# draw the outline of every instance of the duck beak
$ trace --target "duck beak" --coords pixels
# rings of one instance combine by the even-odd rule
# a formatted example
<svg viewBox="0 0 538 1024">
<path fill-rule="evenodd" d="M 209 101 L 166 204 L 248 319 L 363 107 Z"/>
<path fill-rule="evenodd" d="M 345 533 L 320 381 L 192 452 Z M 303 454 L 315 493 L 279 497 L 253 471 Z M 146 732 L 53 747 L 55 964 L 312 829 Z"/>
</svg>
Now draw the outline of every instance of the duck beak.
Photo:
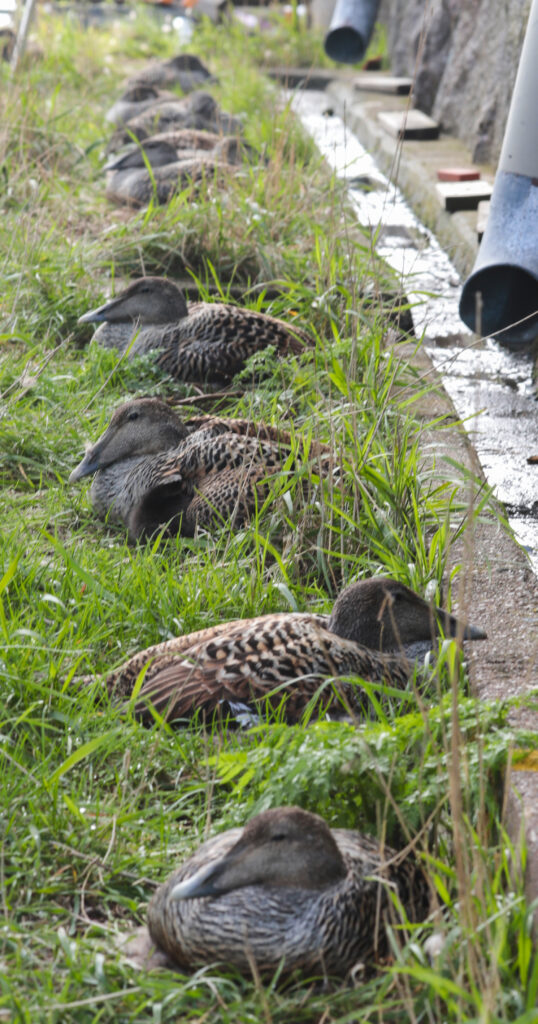
<svg viewBox="0 0 538 1024">
<path fill-rule="evenodd" d="M 69 483 L 73 483 L 86 476 L 91 475 L 101 468 L 100 461 L 100 451 L 94 446 L 89 448 L 81 462 L 75 468 L 71 473 L 69 477 Z"/>
<path fill-rule="evenodd" d="M 110 304 L 107 303 L 103 305 L 87 312 L 78 319 L 78 324 L 95 322 L 100 323 L 107 320 L 106 312 L 107 312 Z"/>
<path fill-rule="evenodd" d="M 113 158 L 107 161 L 103 168 L 104 172 L 109 171 L 120 169 L 125 166 L 124 162 L 126 158 L 127 154 L 120 154 L 122 155 Z"/>
<path fill-rule="evenodd" d="M 487 633 L 481 628 L 463 622 L 454 616 L 440 609 L 437 609 L 438 618 L 443 628 L 445 636 L 450 637 L 458 638 L 462 640 L 474 640 L 487 639 Z"/>
<path fill-rule="evenodd" d="M 203 867 L 191 877 L 186 879 L 174 886 L 169 896 L 169 900 L 175 901 L 185 899 L 198 898 L 210 896 L 218 896 L 221 891 L 214 883 L 214 876 L 218 873 L 221 866 L 221 862 L 217 861 Z"/>
<path fill-rule="evenodd" d="M 463 633 L 463 640 L 476 640 L 487 639 L 487 635 L 486 631 L 478 627 L 471 625 L 465 625 Z"/>
</svg>

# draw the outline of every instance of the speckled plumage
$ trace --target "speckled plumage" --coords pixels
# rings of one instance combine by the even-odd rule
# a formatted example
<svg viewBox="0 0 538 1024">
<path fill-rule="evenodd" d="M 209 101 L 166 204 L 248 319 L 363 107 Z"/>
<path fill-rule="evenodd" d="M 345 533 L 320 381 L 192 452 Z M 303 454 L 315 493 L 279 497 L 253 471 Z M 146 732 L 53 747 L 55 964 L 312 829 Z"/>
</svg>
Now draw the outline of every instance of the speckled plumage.
<svg viewBox="0 0 538 1024">
<path fill-rule="evenodd" d="M 180 129 L 195 129 L 227 134 L 240 134 L 243 129 L 241 120 L 221 110 L 211 95 L 204 92 L 195 92 L 180 99 L 166 100 L 147 107 L 138 115 L 132 117 L 114 132 L 107 147 L 107 152 L 114 152 L 123 144 L 132 142 L 133 136 L 141 141 L 156 133 Z"/>
<path fill-rule="evenodd" d="M 331 616 L 306 613 L 278 613 L 247 620 L 238 620 L 158 645 L 136 655 L 108 678 L 108 688 L 123 695 L 131 691 L 141 670 L 146 670 L 134 711 L 151 725 L 153 719 L 149 704 L 170 720 L 186 720 L 197 714 L 207 720 L 215 716 L 225 718 L 231 705 L 238 704 L 262 716 L 268 708 L 278 709 L 288 723 L 299 722 L 312 699 L 318 715 L 322 707 L 338 715 L 346 708 L 361 716 L 370 709 L 366 693 L 363 687 L 340 677 L 357 676 L 372 682 L 383 682 L 404 689 L 414 668 L 405 653 L 406 645 L 422 640 L 431 641 L 439 632 L 439 619 L 446 634 L 474 640 L 486 636 L 481 630 L 464 625 L 446 612 L 431 606 L 403 584 L 385 578 L 377 577 L 350 585 L 336 600 Z M 327 679 L 338 681 L 337 685 L 324 686 Z"/>
<path fill-rule="evenodd" d="M 180 99 L 173 92 L 160 89 L 156 86 L 148 83 L 136 83 L 128 88 L 106 113 L 106 120 L 117 126 L 124 125 L 132 119 L 137 117 L 146 111 L 164 103 L 176 103 Z M 188 97 L 182 105 L 182 109 L 188 110 Z"/>
<path fill-rule="evenodd" d="M 154 894 L 148 908 L 148 927 L 153 942 L 177 965 L 186 971 L 215 962 L 250 974 L 253 969 L 264 975 L 273 973 L 281 964 L 285 973 L 297 970 L 307 974 L 346 976 L 354 967 L 388 954 L 386 923 L 402 923 L 391 896 L 397 896 L 408 920 L 421 922 L 429 911 L 429 887 L 425 876 L 416 859 L 400 854 L 355 831 L 340 829 L 330 830 L 323 819 L 295 807 L 269 810 L 251 819 L 244 828 L 227 831 L 203 844 Z"/>
<path fill-rule="evenodd" d="M 106 193 L 107 199 L 115 204 L 138 208 L 146 206 L 152 201 L 162 206 L 170 201 L 174 195 L 191 186 L 198 189 L 204 182 L 222 187 L 227 178 L 235 173 L 237 167 L 209 153 L 204 152 L 200 154 L 189 154 L 168 164 L 152 167 L 151 175 L 146 167 L 112 171 L 107 174 Z"/>
<path fill-rule="evenodd" d="M 139 399 L 126 403 L 115 412 L 106 431 L 88 451 L 69 479 L 73 482 L 84 476 L 95 474 L 91 489 L 92 504 L 100 517 L 127 525 L 132 540 L 153 532 L 168 524 L 168 530 L 192 537 L 197 526 L 209 528 L 222 521 L 239 528 L 249 518 L 266 492 L 264 481 L 281 467 L 281 445 L 289 444 L 289 434 L 266 425 L 238 419 L 230 420 L 208 416 L 183 422 L 169 406 L 157 399 Z"/>
<path fill-rule="evenodd" d="M 128 79 L 125 85 L 127 89 L 142 83 L 160 86 L 177 85 L 185 92 L 189 92 L 202 86 L 207 82 L 215 80 L 197 55 L 185 53 L 181 53 L 166 60 L 150 62 Z"/>
<path fill-rule="evenodd" d="M 123 352 L 129 347 L 129 356 L 159 349 L 158 364 L 176 379 L 222 383 L 228 381 L 243 367 L 246 360 L 254 353 L 270 345 L 275 347 L 280 354 L 299 354 L 305 347 L 313 344 L 312 338 L 299 327 L 263 313 L 220 302 L 187 304 L 183 293 L 172 281 L 162 278 L 149 277 L 136 280 L 112 300 L 81 317 L 79 322 L 94 322 L 102 324 L 95 333 L 94 340 L 109 347 L 116 347 Z"/>
<path fill-rule="evenodd" d="M 247 159 L 253 160 L 259 157 L 253 147 L 249 146 L 236 136 L 208 136 L 214 140 L 210 148 L 205 138 L 202 149 L 177 146 L 174 141 L 181 133 L 168 132 L 160 134 L 128 147 L 119 157 L 106 165 L 106 195 L 111 201 L 135 207 L 147 205 L 151 200 L 163 204 L 169 201 L 174 194 L 190 185 L 197 186 L 205 182 L 209 185 L 221 184 Z M 147 165 L 151 165 L 151 174 Z"/>
</svg>

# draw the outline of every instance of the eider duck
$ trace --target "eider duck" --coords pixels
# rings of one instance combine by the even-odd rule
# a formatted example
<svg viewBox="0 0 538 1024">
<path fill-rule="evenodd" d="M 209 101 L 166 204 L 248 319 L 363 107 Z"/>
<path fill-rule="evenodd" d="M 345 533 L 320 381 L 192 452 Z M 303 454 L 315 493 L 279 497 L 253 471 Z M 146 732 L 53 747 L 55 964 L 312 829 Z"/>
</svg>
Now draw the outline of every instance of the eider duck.
<svg viewBox="0 0 538 1024">
<path fill-rule="evenodd" d="M 160 204 L 166 203 L 179 191 L 191 184 L 195 185 L 204 180 L 211 182 L 218 179 L 221 188 L 226 176 L 234 174 L 235 168 L 241 164 L 247 156 L 246 144 L 235 136 L 215 137 L 215 146 L 210 150 L 180 149 L 167 140 L 167 132 L 133 146 L 120 156 L 105 165 L 106 176 L 106 197 L 113 202 L 138 208 L 148 204 L 152 199 Z M 171 138 L 174 133 L 168 133 Z"/>
<path fill-rule="evenodd" d="M 99 516 L 109 522 L 122 523 L 128 528 L 130 540 L 135 541 L 166 526 L 167 532 L 193 536 L 197 527 L 214 528 L 216 524 L 228 523 L 239 529 L 248 520 L 265 496 L 267 478 L 280 470 L 282 463 L 282 444 L 290 444 L 290 437 L 276 428 L 243 420 L 230 420 L 207 416 L 185 422 L 164 402 L 156 398 L 142 398 L 126 402 L 115 411 L 108 427 L 95 444 L 88 448 L 83 459 L 70 475 L 71 484 L 88 475 L 94 475 L 91 490 L 92 505 Z"/>
<path fill-rule="evenodd" d="M 365 690 L 345 677 L 354 676 L 404 689 L 415 669 L 405 650 L 420 642 L 430 642 L 442 634 L 462 640 L 486 639 L 485 632 L 428 603 L 403 583 L 384 577 L 373 577 L 350 584 L 337 598 L 330 616 L 310 613 L 275 613 L 247 620 L 236 620 L 165 642 L 134 655 L 128 662 L 107 677 L 108 691 L 123 696 L 130 694 L 141 671 L 145 673 L 134 711 L 147 725 L 154 722 L 151 706 L 170 721 L 184 721 L 195 716 L 205 720 L 243 715 L 254 718 L 277 711 L 289 725 L 301 721 L 308 706 L 317 703 L 316 716 L 322 707 L 338 718 L 345 712 L 363 716 L 369 705 Z M 337 679 L 339 683 L 324 688 L 324 681 Z"/>
<path fill-rule="evenodd" d="M 147 84 L 155 86 L 178 86 L 185 93 L 190 92 L 208 83 L 217 81 L 214 77 L 196 54 L 180 53 L 173 57 L 162 61 L 154 61 L 142 68 L 127 80 L 125 88 L 131 88 L 139 84 Z"/>
<path fill-rule="evenodd" d="M 244 128 L 240 119 L 221 110 L 214 98 L 206 92 L 195 92 L 185 97 L 154 104 L 129 120 L 115 131 L 107 147 L 107 152 L 116 152 L 119 146 L 133 141 L 133 137 L 142 140 L 159 132 L 182 129 L 206 130 L 222 134 L 241 134 Z"/>
<path fill-rule="evenodd" d="M 425 920 L 429 910 L 429 883 L 415 857 L 401 854 L 354 830 L 330 829 L 323 818 L 294 806 L 267 810 L 250 819 L 243 829 L 237 827 L 208 840 L 157 889 L 148 906 L 148 930 L 155 947 L 166 954 L 170 964 L 186 971 L 217 963 L 249 974 L 270 975 L 281 968 L 285 975 L 296 970 L 308 976 L 348 976 L 354 967 L 372 962 L 390 953 L 386 927 Z"/>
<path fill-rule="evenodd" d="M 135 280 L 115 298 L 83 315 L 78 323 L 101 323 L 92 339 L 105 346 L 116 348 L 122 353 L 128 350 L 129 357 L 155 349 L 161 350 L 157 360 L 161 368 L 177 379 L 188 381 L 224 383 L 230 381 L 242 368 L 251 354 L 273 345 L 280 355 L 300 353 L 314 341 L 305 331 L 272 316 L 221 302 L 187 304 L 184 294 L 176 284 L 168 279 L 150 276 Z"/>
<path fill-rule="evenodd" d="M 136 83 L 125 90 L 121 97 L 108 110 L 105 116 L 105 120 L 118 127 L 124 125 L 132 119 L 137 117 L 147 110 L 164 103 L 170 103 L 181 102 L 180 97 L 168 90 L 161 90 L 155 85 L 143 83 Z M 182 109 L 188 110 L 189 106 L 188 97 L 182 103 Z"/>
</svg>

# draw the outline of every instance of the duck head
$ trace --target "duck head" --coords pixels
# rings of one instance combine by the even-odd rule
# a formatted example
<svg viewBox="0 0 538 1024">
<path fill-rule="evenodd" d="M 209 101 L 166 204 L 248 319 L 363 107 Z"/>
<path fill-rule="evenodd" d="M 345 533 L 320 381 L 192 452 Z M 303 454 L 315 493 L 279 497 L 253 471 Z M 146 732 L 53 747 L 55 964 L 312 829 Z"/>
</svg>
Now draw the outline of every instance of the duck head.
<svg viewBox="0 0 538 1024">
<path fill-rule="evenodd" d="M 216 101 L 209 93 L 202 91 L 197 91 L 190 97 L 189 106 L 189 111 L 193 114 L 205 119 L 211 120 L 217 117 L 219 113 L 219 109 Z"/>
<path fill-rule="evenodd" d="M 170 900 L 217 896 L 245 886 L 258 885 L 319 890 L 341 881 L 347 874 L 345 862 L 328 825 L 321 817 L 296 807 L 282 807 L 260 813 L 247 823 L 238 841 L 221 859 L 204 866 L 195 874 L 176 885 L 170 893 Z"/>
<path fill-rule="evenodd" d="M 177 446 L 188 434 L 186 427 L 172 409 L 159 399 L 151 398 L 140 398 L 125 403 L 114 412 L 108 427 L 95 444 L 88 448 L 83 459 L 70 475 L 69 482 L 73 483 L 85 476 L 90 475 L 113 464 L 135 456 L 155 454 Z"/>
<path fill-rule="evenodd" d="M 124 290 L 108 302 L 86 313 L 78 319 L 78 323 L 125 322 L 137 322 L 142 325 L 174 323 L 188 315 L 187 303 L 183 291 L 172 281 L 165 278 L 148 276 L 134 281 Z"/>
<path fill-rule="evenodd" d="M 166 65 L 181 71 L 195 71 L 209 76 L 207 69 L 198 56 L 191 53 L 180 53 L 164 62 Z"/>
<path fill-rule="evenodd" d="M 345 589 L 335 602 L 328 626 L 335 633 L 342 637 L 381 651 L 397 651 L 408 645 L 422 641 L 430 641 L 437 636 L 457 637 L 461 640 L 486 639 L 488 635 L 481 629 L 464 623 L 451 614 L 425 600 L 404 584 L 384 577 L 375 577 L 356 582 Z"/>
</svg>

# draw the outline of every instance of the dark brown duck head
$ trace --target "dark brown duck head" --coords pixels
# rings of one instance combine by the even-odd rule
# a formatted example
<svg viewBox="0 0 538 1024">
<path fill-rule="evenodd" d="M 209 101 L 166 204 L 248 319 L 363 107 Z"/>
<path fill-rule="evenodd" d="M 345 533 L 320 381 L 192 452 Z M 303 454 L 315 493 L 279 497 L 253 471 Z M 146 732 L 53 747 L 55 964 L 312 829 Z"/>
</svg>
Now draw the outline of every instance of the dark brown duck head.
<svg viewBox="0 0 538 1024">
<path fill-rule="evenodd" d="M 191 53 L 182 52 L 165 61 L 166 65 L 182 71 L 195 71 L 205 75 L 207 78 L 211 77 L 209 71 L 203 63 L 198 55 Z"/>
<path fill-rule="evenodd" d="M 201 84 L 206 81 L 215 81 L 213 77 L 197 55 L 188 53 L 181 53 L 173 57 L 163 61 L 152 62 L 140 70 L 128 80 L 128 85 L 140 82 L 150 82 L 154 84 L 170 84 L 176 82 L 182 87 L 185 85 L 195 89 L 197 84 Z"/>
<path fill-rule="evenodd" d="M 449 613 L 429 603 L 404 584 L 384 577 L 373 577 L 353 584 L 346 588 L 335 602 L 328 626 L 335 633 L 342 637 L 380 651 L 397 651 L 408 645 L 424 641 L 430 641 L 437 636 L 457 637 L 461 640 L 486 639 L 487 635 L 483 630 L 466 624 Z"/>
<path fill-rule="evenodd" d="M 90 475 L 115 463 L 137 456 L 153 454 L 176 447 L 187 436 L 188 431 L 175 412 L 159 399 L 153 398 L 140 398 L 125 403 L 114 412 L 108 427 L 95 444 L 88 448 L 83 459 L 70 475 L 69 482 L 73 483 L 85 476 Z"/>
<path fill-rule="evenodd" d="M 175 886 L 170 895 L 171 900 L 216 896 L 247 886 L 258 885 L 319 890 L 340 882 L 347 874 L 345 862 L 328 825 L 321 817 L 296 807 L 282 807 L 260 813 L 247 823 L 238 841 L 221 859 L 204 866 L 194 875 Z"/>
<path fill-rule="evenodd" d="M 86 313 L 79 318 L 79 323 L 103 322 L 118 323 L 138 323 L 142 325 L 175 323 L 188 315 L 187 303 L 183 291 L 172 281 L 165 278 L 148 276 L 134 281 L 124 290 L 108 302 Z"/>
</svg>

